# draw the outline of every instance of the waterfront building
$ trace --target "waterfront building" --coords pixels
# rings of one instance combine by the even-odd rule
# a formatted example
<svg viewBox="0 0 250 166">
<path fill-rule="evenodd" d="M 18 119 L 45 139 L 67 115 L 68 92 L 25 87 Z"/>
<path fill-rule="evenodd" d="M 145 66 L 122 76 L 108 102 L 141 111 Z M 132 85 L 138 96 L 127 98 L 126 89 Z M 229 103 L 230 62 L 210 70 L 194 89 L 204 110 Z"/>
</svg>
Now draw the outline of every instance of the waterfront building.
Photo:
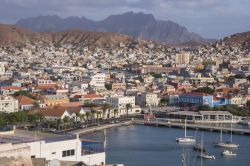
<svg viewBox="0 0 250 166">
<path fill-rule="evenodd" d="M 27 160 L 33 158 L 43 158 L 47 161 L 57 160 L 61 161 L 76 162 L 81 162 L 85 165 L 105 165 L 105 157 L 106 155 L 103 147 L 103 143 L 101 142 L 89 140 L 82 140 L 76 135 L 74 136 L 66 136 L 54 138 L 44 139 L 38 139 L 29 137 L 9 136 L 0 137 L 1 138 L 0 151 L 0 157 L 12 157 L 15 159 L 19 158 L 23 158 Z"/>
<path fill-rule="evenodd" d="M 159 105 L 159 99 L 157 95 L 157 94 L 147 92 L 143 92 L 139 94 L 137 94 L 136 99 L 136 104 L 141 106 L 142 107 L 155 107 Z"/>
<path fill-rule="evenodd" d="M 213 95 L 206 94 L 204 93 L 193 92 L 190 92 L 186 93 L 179 95 L 179 103 L 188 105 L 191 104 L 195 105 L 196 106 L 200 106 L 207 105 L 211 107 L 213 107 Z"/>
<path fill-rule="evenodd" d="M 7 112 L 5 113 L 17 112 L 18 110 L 18 100 L 17 100 L 10 96 L 2 96 L 1 94 L 0 99 L 0 112 Z"/>
<path fill-rule="evenodd" d="M 133 96 L 114 96 L 110 97 L 107 97 L 106 99 L 107 103 L 111 105 L 114 108 L 122 109 L 126 108 L 126 104 L 131 104 L 132 107 L 135 107 L 135 97 Z"/>
<path fill-rule="evenodd" d="M 240 119 L 238 117 L 234 117 L 232 114 L 227 111 L 201 111 L 197 112 L 189 111 L 179 111 L 175 112 L 171 112 L 167 113 L 168 117 L 170 120 L 175 121 L 184 121 L 185 119 L 189 122 L 194 123 L 233 123 L 231 122 L 235 123 L 239 122 Z"/>
</svg>

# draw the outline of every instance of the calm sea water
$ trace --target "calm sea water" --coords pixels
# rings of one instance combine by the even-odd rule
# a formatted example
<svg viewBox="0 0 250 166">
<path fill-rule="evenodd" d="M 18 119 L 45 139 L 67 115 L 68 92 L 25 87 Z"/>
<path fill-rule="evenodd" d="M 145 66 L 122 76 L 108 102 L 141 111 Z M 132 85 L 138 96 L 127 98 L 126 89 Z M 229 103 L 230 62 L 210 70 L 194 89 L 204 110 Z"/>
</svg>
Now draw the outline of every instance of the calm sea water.
<svg viewBox="0 0 250 166">
<path fill-rule="evenodd" d="M 181 155 L 184 149 L 189 159 L 189 165 L 191 166 L 196 165 L 194 166 L 200 165 L 200 159 L 197 158 L 197 152 L 192 150 L 192 145 L 181 145 L 176 142 L 175 139 L 184 135 L 184 129 L 178 129 L 170 128 L 147 126 L 127 126 L 123 127 L 115 128 L 107 130 L 107 140 L 108 145 L 107 152 L 107 163 L 122 163 L 128 166 L 181 166 Z M 205 132 L 204 130 L 203 135 L 204 141 L 204 145 L 206 149 L 209 154 L 213 154 L 216 158 L 216 160 L 203 160 L 203 165 L 208 166 L 250 166 L 250 136 L 241 135 L 233 134 L 233 142 L 241 144 L 239 148 L 234 150 L 238 155 L 235 157 L 230 157 L 220 156 L 223 149 L 213 146 L 213 143 L 219 140 L 219 133 L 215 132 Z M 104 139 L 103 132 L 97 132 L 90 135 L 83 137 L 89 139 L 94 139 L 102 141 Z M 187 134 L 192 136 L 196 135 L 196 139 L 200 140 L 201 136 L 201 131 L 187 130 Z M 223 137 L 226 142 L 230 139 L 230 135 L 224 133 Z"/>
</svg>

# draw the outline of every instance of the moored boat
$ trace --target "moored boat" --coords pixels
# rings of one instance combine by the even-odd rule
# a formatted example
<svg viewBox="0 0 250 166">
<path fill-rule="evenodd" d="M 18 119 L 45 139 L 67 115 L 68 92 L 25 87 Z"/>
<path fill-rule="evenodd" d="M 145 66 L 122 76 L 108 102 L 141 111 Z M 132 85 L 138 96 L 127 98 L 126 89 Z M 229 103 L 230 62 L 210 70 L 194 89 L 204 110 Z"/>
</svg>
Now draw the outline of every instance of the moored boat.
<svg viewBox="0 0 250 166">
<path fill-rule="evenodd" d="M 193 150 L 200 152 L 205 152 L 206 151 L 204 147 L 203 147 L 199 144 L 195 144 L 197 145 L 193 146 Z"/>
<path fill-rule="evenodd" d="M 224 150 L 221 154 L 225 156 L 236 156 L 238 154 L 231 152 L 233 151 L 228 150 Z"/>
</svg>

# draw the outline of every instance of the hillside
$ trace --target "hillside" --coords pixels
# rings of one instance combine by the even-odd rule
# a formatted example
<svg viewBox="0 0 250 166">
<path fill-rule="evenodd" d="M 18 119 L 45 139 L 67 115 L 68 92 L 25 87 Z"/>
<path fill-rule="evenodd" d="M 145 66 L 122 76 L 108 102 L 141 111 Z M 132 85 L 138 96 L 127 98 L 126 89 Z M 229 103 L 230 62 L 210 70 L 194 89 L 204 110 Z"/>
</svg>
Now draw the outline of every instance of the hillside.
<svg viewBox="0 0 250 166">
<path fill-rule="evenodd" d="M 125 35 L 111 33 L 101 32 L 94 32 L 79 30 L 69 30 L 61 32 L 47 32 L 49 33 L 44 32 L 42 33 L 34 32 L 20 28 L 16 28 L 18 27 L 12 25 L 0 24 L 0 46 L 24 46 L 31 45 L 35 43 L 45 44 L 46 45 L 52 43 L 56 45 L 65 44 L 69 43 L 70 44 L 84 46 L 97 46 L 102 47 L 113 46 L 117 46 L 121 43 L 141 42 L 142 43 L 147 41 L 139 41 Z"/>
</svg>

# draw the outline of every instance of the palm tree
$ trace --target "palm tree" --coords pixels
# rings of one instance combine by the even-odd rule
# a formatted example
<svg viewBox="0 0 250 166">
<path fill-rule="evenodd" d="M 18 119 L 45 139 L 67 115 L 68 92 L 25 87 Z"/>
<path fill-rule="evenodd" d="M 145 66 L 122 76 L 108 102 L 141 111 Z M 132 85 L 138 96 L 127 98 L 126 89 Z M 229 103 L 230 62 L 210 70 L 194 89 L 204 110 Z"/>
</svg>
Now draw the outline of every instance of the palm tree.
<svg viewBox="0 0 250 166">
<path fill-rule="evenodd" d="M 129 103 L 127 103 L 126 106 L 126 113 L 128 118 L 128 113 L 129 109 L 132 109 L 132 105 Z"/>
<path fill-rule="evenodd" d="M 97 113 L 97 111 L 93 109 L 91 109 L 92 119 L 96 119 L 95 116 Z"/>
<path fill-rule="evenodd" d="M 80 118 L 81 122 L 85 121 L 86 114 L 80 114 Z"/>
<path fill-rule="evenodd" d="M 76 121 L 78 121 L 79 120 L 81 116 L 79 112 L 76 112 Z"/>
<path fill-rule="evenodd" d="M 118 113 L 118 109 L 116 107 L 113 111 L 114 115 L 114 118 L 116 118 L 116 116 Z"/>
<path fill-rule="evenodd" d="M 100 117 L 101 119 L 102 112 L 98 111 L 96 112 L 97 116 L 97 120 L 99 121 Z"/>
<path fill-rule="evenodd" d="M 90 115 L 91 117 L 91 113 L 90 112 L 86 112 L 86 119 L 88 122 Z"/>
<path fill-rule="evenodd" d="M 110 109 L 113 107 L 111 105 L 106 103 L 107 104 L 104 104 L 102 108 L 105 115 L 106 115 L 106 111 L 108 110 L 108 119 L 110 116 Z"/>
</svg>

